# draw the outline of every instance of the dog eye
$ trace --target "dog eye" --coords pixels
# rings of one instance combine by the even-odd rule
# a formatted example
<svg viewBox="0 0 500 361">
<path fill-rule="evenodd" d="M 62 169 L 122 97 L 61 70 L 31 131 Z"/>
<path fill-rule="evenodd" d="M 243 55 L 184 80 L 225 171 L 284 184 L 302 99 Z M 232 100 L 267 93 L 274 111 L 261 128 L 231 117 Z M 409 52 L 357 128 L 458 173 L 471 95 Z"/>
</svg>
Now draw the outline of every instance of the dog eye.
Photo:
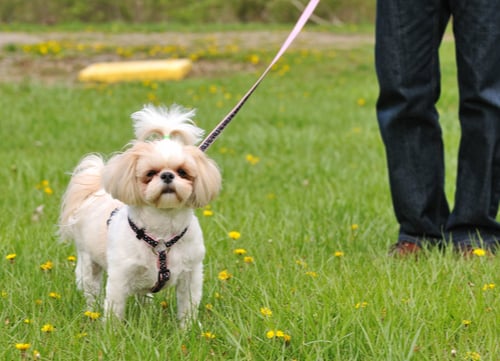
<svg viewBox="0 0 500 361">
<path fill-rule="evenodd" d="M 177 171 L 178 175 L 182 178 L 188 178 L 189 176 L 188 174 L 184 169 L 180 168 Z"/>
<path fill-rule="evenodd" d="M 154 170 L 151 170 L 146 173 L 146 177 L 150 178 L 156 175 L 158 172 Z"/>
</svg>

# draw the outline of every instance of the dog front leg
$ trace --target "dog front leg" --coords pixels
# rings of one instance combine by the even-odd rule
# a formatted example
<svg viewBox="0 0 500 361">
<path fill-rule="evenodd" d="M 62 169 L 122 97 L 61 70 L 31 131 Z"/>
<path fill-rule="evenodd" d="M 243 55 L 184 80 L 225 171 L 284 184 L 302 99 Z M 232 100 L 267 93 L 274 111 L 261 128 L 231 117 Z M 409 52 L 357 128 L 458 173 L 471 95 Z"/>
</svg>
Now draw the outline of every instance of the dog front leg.
<svg viewBox="0 0 500 361">
<path fill-rule="evenodd" d="M 177 312 L 181 327 L 185 328 L 189 322 L 197 319 L 198 307 L 201 300 L 202 292 L 202 282 L 203 276 L 202 263 L 193 268 L 190 272 L 183 273 L 179 279 L 176 288 L 176 292 L 178 312 Z"/>
<path fill-rule="evenodd" d="M 109 317 L 114 314 L 118 319 L 123 319 L 125 314 L 125 310 L 126 302 L 128 295 L 128 290 L 127 285 L 122 283 L 110 276 L 108 276 L 106 288 L 106 295 L 104 305 L 104 311 L 105 317 Z"/>
</svg>

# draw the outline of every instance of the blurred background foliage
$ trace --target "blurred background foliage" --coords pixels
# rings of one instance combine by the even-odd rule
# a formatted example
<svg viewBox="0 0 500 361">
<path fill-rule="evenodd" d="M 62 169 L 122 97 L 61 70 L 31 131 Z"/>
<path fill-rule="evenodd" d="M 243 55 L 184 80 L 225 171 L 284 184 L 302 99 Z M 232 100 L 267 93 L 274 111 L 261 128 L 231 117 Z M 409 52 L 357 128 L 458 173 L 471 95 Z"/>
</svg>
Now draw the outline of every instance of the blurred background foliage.
<svg viewBox="0 0 500 361">
<path fill-rule="evenodd" d="M 294 22 L 297 18 L 299 11 L 307 4 L 307 0 L 29 0 L 0 0 L 0 23 L 6 24 L 21 23 L 52 25 L 75 22 L 92 23 L 118 22 L 133 23 L 184 23 L 189 24 L 212 23 L 241 23 L 249 22 L 272 23 L 283 23 Z M 318 6 L 312 21 L 321 24 L 364 23 L 373 21 L 375 9 L 375 0 L 322 0 Z"/>
</svg>

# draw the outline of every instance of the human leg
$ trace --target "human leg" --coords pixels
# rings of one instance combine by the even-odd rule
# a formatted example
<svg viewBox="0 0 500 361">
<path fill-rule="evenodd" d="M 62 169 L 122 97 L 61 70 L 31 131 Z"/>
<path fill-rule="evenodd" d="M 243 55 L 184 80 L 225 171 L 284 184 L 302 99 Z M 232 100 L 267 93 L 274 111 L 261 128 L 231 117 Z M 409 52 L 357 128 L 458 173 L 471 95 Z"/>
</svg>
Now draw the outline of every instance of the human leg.
<svg viewBox="0 0 500 361">
<path fill-rule="evenodd" d="M 459 82 L 460 102 L 459 114 L 462 131 L 459 154 L 456 192 L 454 208 L 447 224 L 447 230 L 451 233 L 454 243 L 462 247 L 473 246 L 480 242 L 493 249 L 500 237 L 500 225 L 496 220 L 500 197 L 500 75 L 499 71 L 500 57 L 500 5 L 499 1 L 481 0 L 473 1 L 461 0 L 454 2 L 451 9 L 454 20 L 453 24 L 456 43 L 456 56 Z"/>
<path fill-rule="evenodd" d="M 450 13 L 444 2 L 433 0 L 410 1 L 402 0 L 378 0 L 377 5 L 376 39 L 375 58 L 380 90 L 377 106 L 377 115 L 382 138 L 385 145 L 390 185 L 394 210 L 400 226 L 399 240 L 413 242 L 418 244 L 424 239 L 441 238 L 449 213 L 448 205 L 444 191 L 444 153 L 438 116 L 435 104 L 440 94 L 439 47 Z"/>
</svg>

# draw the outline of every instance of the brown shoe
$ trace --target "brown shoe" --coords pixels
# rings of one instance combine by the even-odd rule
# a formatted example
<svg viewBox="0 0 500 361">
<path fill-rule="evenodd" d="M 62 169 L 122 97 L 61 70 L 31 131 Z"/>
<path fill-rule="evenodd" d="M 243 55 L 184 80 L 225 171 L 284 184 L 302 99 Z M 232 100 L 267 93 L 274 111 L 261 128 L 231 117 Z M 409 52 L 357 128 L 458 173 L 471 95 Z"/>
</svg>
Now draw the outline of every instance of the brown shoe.
<svg viewBox="0 0 500 361">
<path fill-rule="evenodd" d="M 389 251 L 389 255 L 394 256 L 399 256 L 403 257 L 412 255 L 416 255 L 415 256 L 421 252 L 421 247 L 415 243 L 406 241 L 399 241 L 391 247 Z"/>
</svg>

